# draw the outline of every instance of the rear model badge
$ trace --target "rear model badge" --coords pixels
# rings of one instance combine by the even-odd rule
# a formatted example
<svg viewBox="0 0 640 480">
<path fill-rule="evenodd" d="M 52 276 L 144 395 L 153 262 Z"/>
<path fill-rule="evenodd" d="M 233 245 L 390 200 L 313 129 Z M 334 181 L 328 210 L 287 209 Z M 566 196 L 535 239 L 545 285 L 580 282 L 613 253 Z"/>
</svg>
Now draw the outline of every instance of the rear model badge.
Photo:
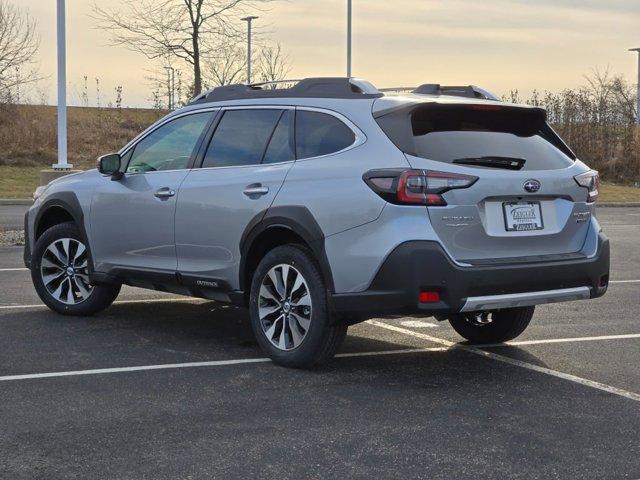
<svg viewBox="0 0 640 480">
<path fill-rule="evenodd" d="M 442 219 L 445 222 L 452 222 L 450 223 L 445 223 L 446 226 L 453 227 L 457 227 L 468 226 L 474 220 L 474 216 L 443 216 Z"/>
<path fill-rule="evenodd" d="M 576 212 L 572 214 L 574 218 L 575 218 L 577 223 L 582 223 L 587 222 L 590 218 L 592 213 L 588 212 Z"/>
<path fill-rule="evenodd" d="M 533 179 L 529 179 L 524 182 L 523 186 L 524 190 L 530 193 L 535 193 L 539 191 L 541 187 L 541 183 L 537 180 Z"/>
</svg>

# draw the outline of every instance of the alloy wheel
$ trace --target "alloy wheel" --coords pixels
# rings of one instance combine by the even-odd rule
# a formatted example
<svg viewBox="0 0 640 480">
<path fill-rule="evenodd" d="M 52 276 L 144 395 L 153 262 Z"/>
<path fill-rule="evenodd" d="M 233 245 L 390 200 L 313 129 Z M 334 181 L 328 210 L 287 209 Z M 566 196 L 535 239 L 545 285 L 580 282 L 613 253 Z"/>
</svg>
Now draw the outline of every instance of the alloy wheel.
<svg viewBox="0 0 640 480">
<path fill-rule="evenodd" d="M 46 248 L 42 256 L 40 272 L 43 283 L 49 294 L 59 302 L 69 305 L 75 305 L 87 300 L 93 291 L 93 286 L 89 284 L 88 267 L 88 254 L 85 244 L 73 238 L 63 238 L 54 241 Z"/>
<path fill-rule="evenodd" d="M 260 322 L 264 333 L 268 340 L 277 348 L 284 351 L 296 349 L 303 341 L 308 333 L 311 322 L 312 308 L 312 302 L 310 292 L 306 281 L 300 271 L 288 264 L 279 264 L 269 270 L 262 280 L 258 297 L 258 306 Z"/>
</svg>

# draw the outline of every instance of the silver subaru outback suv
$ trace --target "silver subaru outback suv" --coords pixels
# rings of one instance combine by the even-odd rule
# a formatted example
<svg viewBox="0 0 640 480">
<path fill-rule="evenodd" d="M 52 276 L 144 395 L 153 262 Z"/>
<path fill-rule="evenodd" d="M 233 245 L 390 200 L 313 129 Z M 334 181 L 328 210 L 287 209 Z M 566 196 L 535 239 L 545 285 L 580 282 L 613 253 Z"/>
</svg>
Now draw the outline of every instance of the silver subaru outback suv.
<svg viewBox="0 0 640 480">
<path fill-rule="evenodd" d="M 459 334 L 471 342 L 502 342 L 517 337 L 529 324 L 537 304 L 594 298 L 603 295 L 608 287 L 609 245 L 594 214 L 599 175 L 584 164 L 548 125 L 544 109 L 504 103 L 480 88 L 426 84 L 410 91 L 381 92 L 366 81 L 350 78 L 305 78 L 286 89 L 267 85 L 235 85 L 216 88 L 193 99 L 190 104 L 157 122 L 116 153 L 100 157 L 97 169 L 61 178 L 42 190 L 26 216 L 25 260 L 40 298 L 54 311 L 68 315 L 90 315 L 109 307 L 124 284 L 231 303 L 248 308 L 257 343 L 275 361 L 286 366 L 309 367 L 330 359 L 346 336 L 348 326 L 371 317 L 402 314 L 431 316 L 448 321 Z"/>
</svg>

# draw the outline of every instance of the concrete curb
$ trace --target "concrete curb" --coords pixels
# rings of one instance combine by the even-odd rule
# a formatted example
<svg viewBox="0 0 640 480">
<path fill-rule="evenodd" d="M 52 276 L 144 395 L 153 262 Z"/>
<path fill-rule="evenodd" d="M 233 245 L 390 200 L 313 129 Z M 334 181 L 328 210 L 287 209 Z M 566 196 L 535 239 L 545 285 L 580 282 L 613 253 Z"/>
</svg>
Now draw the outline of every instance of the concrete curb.
<svg viewBox="0 0 640 480">
<path fill-rule="evenodd" d="M 0 205 L 32 205 L 34 200 L 30 199 L 0 199 Z"/>
<path fill-rule="evenodd" d="M 640 207 L 640 202 L 610 202 L 606 203 L 597 203 L 596 205 L 597 207 L 616 208 L 636 207 Z"/>
</svg>

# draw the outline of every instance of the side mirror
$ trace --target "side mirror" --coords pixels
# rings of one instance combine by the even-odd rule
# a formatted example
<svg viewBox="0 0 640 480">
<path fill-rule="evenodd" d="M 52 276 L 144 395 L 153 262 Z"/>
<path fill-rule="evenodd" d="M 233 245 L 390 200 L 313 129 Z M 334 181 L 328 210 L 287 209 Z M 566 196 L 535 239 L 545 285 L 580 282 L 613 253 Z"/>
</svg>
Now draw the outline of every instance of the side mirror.
<svg viewBox="0 0 640 480">
<path fill-rule="evenodd" d="M 99 172 L 104 175 L 110 175 L 112 178 L 112 180 L 119 180 L 123 175 L 120 170 L 121 164 L 121 158 L 119 154 L 113 153 L 114 154 L 109 154 L 99 157 L 97 163 L 97 167 Z"/>
</svg>

